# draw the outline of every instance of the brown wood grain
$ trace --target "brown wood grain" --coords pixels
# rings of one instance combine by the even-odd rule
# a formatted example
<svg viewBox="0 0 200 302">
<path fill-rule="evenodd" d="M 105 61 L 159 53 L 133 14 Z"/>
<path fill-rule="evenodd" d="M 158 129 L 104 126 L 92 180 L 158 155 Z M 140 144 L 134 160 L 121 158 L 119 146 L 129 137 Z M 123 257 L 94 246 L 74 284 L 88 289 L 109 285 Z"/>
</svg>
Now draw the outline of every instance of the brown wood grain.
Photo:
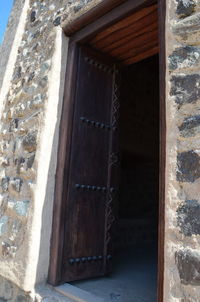
<svg viewBox="0 0 200 302">
<path fill-rule="evenodd" d="M 151 13 L 154 13 L 153 16 L 157 9 L 157 5 L 153 5 L 146 8 L 140 10 L 121 20 L 115 24 L 109 27 L 100 33 L 96 35 L 96 36 L 90 43 L 95 45 L 98 46 L 96 47 L 101 46 L 101 42 L 106 44 L 106 37 L 110 43 L 110 39 L 111 41 L 114 36 L 114 34 L 120 35 L 120 33 L 126 34 L 125 29 L 132 31 L 131 30 L 131 26 L 136 26 L 141 23 L 143 19 L 145 20 L 150 18 Z M 134 29 L 137 30 L 137 29 L 138 28 Z M 143 18 L 146 17 L 148 18 Z"/>
<path fill-rule="evenodd" d="M 109 166 L 109 158 L 112 151 L 112 137 L 117 131 L 108 130 L 107 126 L 112 125 L 112 108 L 113 82 L 114 68 L 107 65 L 105 61 L 100 60 L 98 55 L 94 56 L 84 48 L 79 48 L 79 56 L 76 83 L 76 94 L 74 100 L 74 112 L 72 136 L 70 152 L 70 161 L 68 166 L 69 174 L 69 181 L 65 183 L 66 194 L 64 195 L 65 211 L 65 228 L 62 264 L 62 280 L 66 282 L 101 276 L 107 272 L 107 264 L 110 260 L 107 259 L 107 243 L 105 239 L 106 227 L 106 205 L 110 197 L 107 190 L 110 190 L 111 178 Z M 93 257 L 98 257 L 101 256 L 101 259 L 93 260 Z M 103 125 L 102 129 L 99 125 Z"/>
<path fill-rule="evenodd" d="M 48 277 L 48 282 L 53 285 L 56 285 L 62 283 L 61 273 L 62 267 L 63 250 L 64 236 L 65 228 L 64 230 L 65 222 L 65 203 L 63 202 L 64 182 L 64 178 L 66 184 L 67 178 L 66 171 L 65 167 L 66 167 L 69 159 L 70 153 L 66 151 L 70 149 L 70 145 L 72 129 L 73 106 L 74 86 L 73 84 L 75 80 L 76 74 L 77 48 L 75 44 L 69 44 L 67 67 L 66 72 L 65 88 L 61 120 L 60 124 L 59 137 L 59 142 L 57 162 L 56 181 L 54 195 L 55 196 L 54 201 L 52 231 L 51 241 L 50 258 L 49 272 Z M 66 146 L 68 147 L 66 150 Z"/>
<path fill-rule="evenodd" d="M 109 55 L 113 57 L 115 57 L 119 60 L 123 60 L 131 57 L 137 55 L 137 53 L 141 53 L 144 49 L 144 51 L 148 48 L 154 47 L 156 43 L 158 46 L 158 30 L 157 28 L 151 32 L 147 32 L 133 40 L 129 43 L 124 45 L 113 51 L 109 52 Z"/>
<path fill-rule="evenodd" d="M 134 31 L 129 31 L 127 35 L 125 35 L 120 39 L 112 39 L 112 42 L 107 44 L 103 43 L 102 44 L 99 48 L 102 52 L 109 53 L 109 52 L 118 48 L 131 42 L 138 37 L 144 34 L 157 28 L 158 28 L 158 24 L 156 19 L 154 22 L 144 17 L 142 29 L 141 26 L 141 24 L 135 24 Z M 91 43 L 95 49 L 96 45 Z"/>
<path fill-rule="evenodd" d="M 148 54 L 151 55 L 157 53 L 156 46 L 158 46 L 158 18 L 157 5 L 152 5 L 135 12 L 134 12 L 129 16 L 120 21 L 113 25 L 107 28 L 95 36 L 89 43 L 93 48 L 115 59 L 124 65 L 131 64 L 141 58 L 142 59 L 147 58 Z M 144 54 L 140 53 L 144 51 Z"/>
<path fill-rule="evenodd" d="M 154 47 L 152 47 L 148 49 L 147 50 L 142 52 L 143 53 L 138 54 L 135 56 L 130 57 L 130 58 L 123 61 L 123 65 L 130 65 L 138 62 L 145 59 L 158 53 L 159 52 L 159 48 L 157 45 Z"/>
</svg>

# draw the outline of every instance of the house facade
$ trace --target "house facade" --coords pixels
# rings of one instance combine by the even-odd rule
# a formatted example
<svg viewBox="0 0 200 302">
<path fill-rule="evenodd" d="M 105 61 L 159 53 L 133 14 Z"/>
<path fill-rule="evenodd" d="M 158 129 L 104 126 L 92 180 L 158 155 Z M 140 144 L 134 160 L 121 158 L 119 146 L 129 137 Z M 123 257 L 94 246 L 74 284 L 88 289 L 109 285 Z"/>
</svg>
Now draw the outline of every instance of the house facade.
<svg viewBox="0 0 200 302">
<path fill-rule="evenodd" d="M 62 136 L 69 137 L 72 130 L 69 126 L 63 127 L 63 112 L 67 112 L 66 98 L 71 88 L 68 84 L 73 74 L 70 70 L 70 63 L 74 60 L 71 49 L 73 41 L 84 44 L 84 29 L 88 29 L 87 37 L 106 28 L 105 17 L 115 11 L 120 12 L 127 10 L 130 1 L 104 0 L 42 0 L 15 0 L 1 51 L 0 66 L 1 70 L 0 85 L 0 125 L 1 129 L 0 140 L 0 260 L 0 301 L 18 302 L 39 301 L 81 301 L 70 293 L 65 295 L 55 290 L 56 286 L 64 281 L 58 282 L 55 275 L 59 274 L 59 244 L 58 235 L 61 229 L 58 221 L 62 214 L 62 209 L 55 200 L 59 198 L 58 191 L 62 196 L 62 187 L 58 187 L 58 178 L 62 180 L 62 156 L 66 156 L 66 141 L 62 141 Z M 200 219 L 200 149 L 199 145 L 200 123 L 200 5 L 197 0 L 160 0 L 158 4 L 160 72 L 161 119 L 160 162 L 161 183 L 160 187 L 159 240 L 159 301 L 168 302 L 198 302 L 200 294 Z M 151 5 L 157 5 L 156 1 L 141 1 L 137 0 L 134 8 L 130 3 L 131 12 Z"/>
</svg>

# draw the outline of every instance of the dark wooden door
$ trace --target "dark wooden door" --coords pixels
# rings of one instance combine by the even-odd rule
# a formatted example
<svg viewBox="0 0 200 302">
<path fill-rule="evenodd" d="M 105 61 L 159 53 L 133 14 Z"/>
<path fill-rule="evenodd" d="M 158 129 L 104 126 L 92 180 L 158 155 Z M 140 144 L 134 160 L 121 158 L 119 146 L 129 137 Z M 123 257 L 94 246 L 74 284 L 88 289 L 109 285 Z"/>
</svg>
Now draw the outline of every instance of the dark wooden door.
<svg viewBox="0 0 200 302">
<path fill-rule="evenodd" d="M 117 190 L 117 175 L 116 171 L 117 151 L 117 126 L 118 104 L 116 77 L 116 71 L 114 65 L 106 62 L 86 49 L 80 48 L 78 57 L 75 98 L 74 105 L 73 130 L 72 135 L 69 166 L 68 183 L 65 184 L 65 201 L 66 207 L 64 244 L 62 268 L 62 281 L 66 282 L 104 275 L 110 270 L 110 265 L 112 258 L 112 243 L 111 239 L 113 222 L 115 221 L 113 206 Z"/>
</svg>

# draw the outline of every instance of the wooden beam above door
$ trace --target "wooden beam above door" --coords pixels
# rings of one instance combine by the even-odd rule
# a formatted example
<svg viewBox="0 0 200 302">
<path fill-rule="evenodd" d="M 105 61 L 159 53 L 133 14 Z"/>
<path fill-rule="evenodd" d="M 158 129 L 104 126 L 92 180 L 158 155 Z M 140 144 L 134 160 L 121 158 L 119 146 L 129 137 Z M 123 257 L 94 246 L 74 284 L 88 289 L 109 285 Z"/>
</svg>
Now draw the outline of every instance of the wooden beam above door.
<svg viewBox="0 0 200 302">
<path fill-rule="evenodd" d="M 159 44 L 158 39 L 158 11 L 157 4 L 142 8 L 112 25 L 106 28 L 97 34 L 94 38 L 90 40 L 89 45 L 93 48 L 104 54 L 108 55 L 113 58 L 118 62 L 124 65 L 129 65 L 137 62 L 155 54 L 158 53 Z"/>
<path fill-rule="evenodd" d="M 76 42 L 74 43 L 80 42 L 84 43 L 93 36 L 108 26 L 113 24 L 119 21 L 123 16 L 125 17 L 131 15 L 134 11 L 139 10 L 143 7 L 147 7 L 152 5 L 158 2 L 158 0 L 103 0 L 94 7 L 71 22 L 67 23 L 68 24 L 63 24 L 63 31 L 67 36 L 71 37 L 71 41 Z"/>
</svg>

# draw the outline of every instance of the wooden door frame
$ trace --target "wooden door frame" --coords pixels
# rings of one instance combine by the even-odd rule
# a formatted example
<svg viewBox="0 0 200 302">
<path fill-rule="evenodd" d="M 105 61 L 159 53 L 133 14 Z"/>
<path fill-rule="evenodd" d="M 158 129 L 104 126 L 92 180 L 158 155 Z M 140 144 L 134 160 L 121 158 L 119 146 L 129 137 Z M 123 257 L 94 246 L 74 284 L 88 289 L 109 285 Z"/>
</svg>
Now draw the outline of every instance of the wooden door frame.
<svg viewBox="0 0 200 302">
<path fill-rule="evenodd" d="M 65 177 L 65 184 L 68 177 L 70 148 L 71 143 L 72 125 L 74 102 L 75 83 L 77 64 L 78 44 L 84 44 L 99 32 L 108 26 L 144 7 L 151 5 L 158 1 L 154 0 L 103 0 L 101 3 L 78 19 L 68 25 L 63 29 L 66 35 L 70 36 L 69 45 L 64 98 L 60 125 L 58 155 L 56 176 L 54 204 L 50 259 L 48 282 L 53 285 L 58 285 L 61 281 L 61 271 L 63 251 L 64 225 L 65 214 L 64 191 L 64 175 Z M 164 247 L 165 225 L 165 176 L 166 154 L 166 129 L 165 90 L 166 57 L 165 48 L 165 29 L 166 7 L 166 0 L 158 0 L 159 18 L 159 40 L 160 90 L 160 161 L 159 177 L 160 179 L 159 188 L 159 214 L 158 263 L 158 301 L 163 302 L 164 273 Z"/>
</svg>

